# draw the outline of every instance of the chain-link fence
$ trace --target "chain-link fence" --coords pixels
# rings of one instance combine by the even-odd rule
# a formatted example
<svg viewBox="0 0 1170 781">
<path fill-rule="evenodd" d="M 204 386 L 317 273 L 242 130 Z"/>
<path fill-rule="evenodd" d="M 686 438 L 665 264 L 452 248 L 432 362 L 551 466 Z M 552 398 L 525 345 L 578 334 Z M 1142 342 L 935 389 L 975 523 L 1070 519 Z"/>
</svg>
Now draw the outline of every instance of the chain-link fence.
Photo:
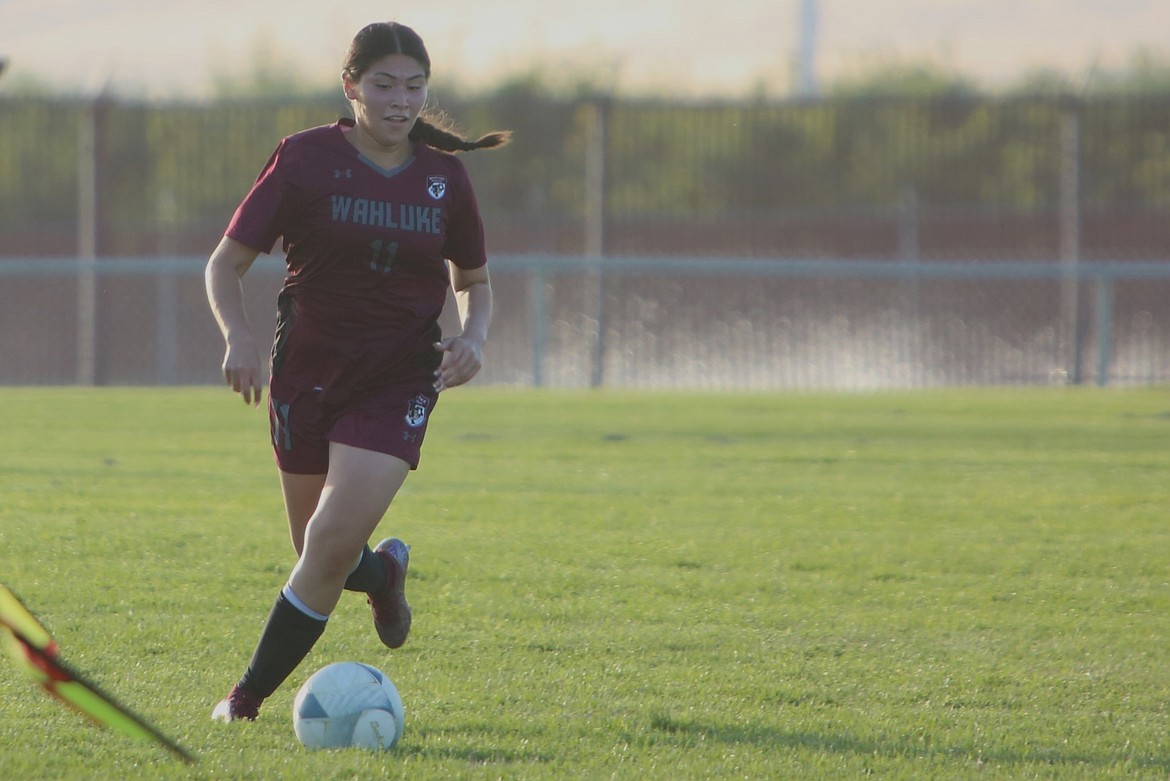
<svg viewBox="0 0 1170 781">
<path fill-rule="evenodd" d="M 493 259 L 497 314 L 482 383 L 569 386 L 748 388 L 856 388 L 953 384 L 1068 382 L 1149 383 L 1169 380 L 1170 288 L 1170 98 L 865 99 L 757 105 L 682 105 L 550 98 L 522 91 L 443 106 L 471 133 L 507 127 L 517 132 L 509 148 L 465 155 L 483 207 Z M 0 98 L 0 383 L 200 383 L 217 381 L 221 344 L 204 298 L 200 266 L 279 137 L 346 113 L 339 101 L 169 105 Z M 281 274 L 278 258 L 259 262 L 248 278 L 250 311 L 260 331 L 268 327 Z"/>
<path fill-rule="evenodd" d="M 882 261 L 640 258 L 593 259 L 528 255 L 495 258 L 496 316 L 480 383 L 521 386 L 734 389 L 861 389 L 983 384 L 1141 384 L 1170 382 L 1170 263 L 1082 263 L 1072 278 L 1057 264 L 1019 262 L 918 264 Z M 0 263 L 0 375 L 7 384 L 197 384 L 217 382 L 223 345 L 204 300 L 201 258 L 85 262 L 36 259 Z M 247 305 L 260 334 L 275 324 L 275 295 L 283 276 L 278 260 L 258 261 L 246 279 Z M 87 275 L 97 292 L 97 325 L 87 330 L 79 320 Z M 449 306 L 443 328 L 455 329 Z"/>
</svg>

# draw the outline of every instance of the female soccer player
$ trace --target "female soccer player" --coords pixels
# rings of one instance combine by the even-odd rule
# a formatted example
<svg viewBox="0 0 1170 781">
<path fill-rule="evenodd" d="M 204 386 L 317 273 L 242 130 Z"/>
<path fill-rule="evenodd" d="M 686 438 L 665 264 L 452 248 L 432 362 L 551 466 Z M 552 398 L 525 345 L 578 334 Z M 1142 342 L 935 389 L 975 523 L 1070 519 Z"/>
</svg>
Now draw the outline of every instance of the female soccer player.
<svg viewBox="0 0 1170 781">
<path fill-rule="evenodd" d="M 271 356 L 269 392 L 270 425 L 292 542 L 299 558 L 271 611 L 246 672 L 212 713 L 216 720 L 256 719 L 261 702 L 274 692 L 310 651 L 345 589 L 367 593 L 380 641 L 393 649 L 405 643 L 412 613 L 403 593 L 410 548 L 394 537 L 370 549 L 367 543 L 410 471 L 417 467 L 426 428 L 441 391 L 468 382 L 479 370 L 493 306 L 482 223 L 467 171 L 452 152 L 495 147 L 507 142 L 508 132 L 492 133 L 472 142 L 423 117 L 431 66 L 423 41 L 412 29 L 396 23 L 375 23 L 360 30 L 351 43 L 342 72 L 342 87 L 355 116 L 283 138 L 236 212 L 205 270 L 208 298 L 227 345 L 222 369 L 227 383 L 251 405 L 261 402 L 259 346 L 244 310 L 241 279 L 260 252 L 270 251 L 279 237 L 286 253 L 287 275 L 278 300 L 278 321 Z M 462 332 L 442 339 L 437 323 L 449 285 L 456 293 Z"/>
</svg>

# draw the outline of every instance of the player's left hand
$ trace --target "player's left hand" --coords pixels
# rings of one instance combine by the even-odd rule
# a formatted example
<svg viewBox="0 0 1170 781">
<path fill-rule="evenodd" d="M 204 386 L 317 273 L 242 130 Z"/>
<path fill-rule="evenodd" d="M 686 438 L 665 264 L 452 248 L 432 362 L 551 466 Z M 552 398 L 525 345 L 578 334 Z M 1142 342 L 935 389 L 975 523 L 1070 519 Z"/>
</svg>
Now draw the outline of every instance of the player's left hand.
<svg viewBox="0 0 1170 781">
<path fill-rule="evenodd" d="M 440 391 L 466 383 L 476 375 L 482 366 L 483 354 L 483 346 L 475 340 L 459 335 L 433 343 L 434 349 L 443 353 L 440 366 L 435 372 L 434 389 Z"/>
</svg>

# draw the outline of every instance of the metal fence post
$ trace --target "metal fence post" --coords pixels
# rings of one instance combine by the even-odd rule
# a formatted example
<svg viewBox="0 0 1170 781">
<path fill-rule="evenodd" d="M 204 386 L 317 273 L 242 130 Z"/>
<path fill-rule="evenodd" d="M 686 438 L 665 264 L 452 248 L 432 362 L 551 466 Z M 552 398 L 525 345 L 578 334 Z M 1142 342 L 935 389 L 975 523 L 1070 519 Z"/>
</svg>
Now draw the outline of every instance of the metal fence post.
<svg viewBox="0 0 1170 781">
<path fill-rule="evenodd" d="M 906 264 L 916 265 L 921 261 L 920 252 L 920 208 L 917 190 L 913 184 L 908 183 L 902 186 L 898 208 L 898 238 L 899 250 L 898 259 Z M 907 282 L 908 299 L 907 310 L 910 320 L 916 323 L 917 317 L 919 291 L 919 278 L 915 276 Z"/>
<path fill-rule="evenodd" d="M 588 121 L 585 160 L 585 255 L 596 262 L 587 274 L 587 295 L 593 296 L 593 310 L 596 322 L 590 381 L 590 387 L 601 387 L 604 382 L 606 319 L 605 278 L 600 259 L 605 255 L 606 187 L 606 130 L 609 112 L 608 99 L 601 98 L 586 106 Z"/>
<path fill-rule="evenodd" d="M 178 380 L 179 330 L 178 325 L 178 281 L 173 258 L 179 253 L 175 233 L 179 213 L 176 193 L 169 187 L 159 194 L 156 203 L 156 218 L 159 225 L 160 241 L 163 258 L 160 262 L 156 278 L 155 294 L 156 300 L 156 381 L 162 385 L 175 385 Z"/>
<path fill-rule="evenodd" d="M 1080 177 L 1080 105 L 1078 100 L 1071 98 L 1066 103 L 1062 114 L 1060 130 L 1060 180 L 1059 185 L 1060 219 L 1059 245 L 1061 262 L 1064 270 L 1062 298 L 1063 319 L 1069 353 L 1067 357 L 1070 381 L 1075 385 L 1083 382 L 1083 338 L 1082 315 L 1080 303 L 1081 291 L 1079 271 L 1081 250 Z"/>
<path fill-rule="evenodd" d="M 99 140 L 104 98 L 99 95 L 82 108 L 79 124 L 78 145 L 77 197 L 78 203 L 77 246 L 78 269 L 77 276 L 77 316 L 75 381 L 80 385 L 92 386 L 96 383 L 97 317 L 96 261 L 98 249 L 98 212 Z"/>
<path fill-rule="evenodd" d="M 1097 355 L 1096 384 L 1102 387 L 1107 386 L 1109 379 L 1109 369 L 1112 357 L 1114 284 L 1112 278 L 1102 274 L 1096 280 L 1096 319 Z"/>
<path fill-rule="evenodd" d="M 544 271 L 538 268 L 534 268 L 529 272 L 530 304 L 530 316 L 533 386 L 539 388 L 543 386 L 544 365 L 547 339 L 546 334 L 547 314 L 546 291 L 546 280 Z"/>
</svg>

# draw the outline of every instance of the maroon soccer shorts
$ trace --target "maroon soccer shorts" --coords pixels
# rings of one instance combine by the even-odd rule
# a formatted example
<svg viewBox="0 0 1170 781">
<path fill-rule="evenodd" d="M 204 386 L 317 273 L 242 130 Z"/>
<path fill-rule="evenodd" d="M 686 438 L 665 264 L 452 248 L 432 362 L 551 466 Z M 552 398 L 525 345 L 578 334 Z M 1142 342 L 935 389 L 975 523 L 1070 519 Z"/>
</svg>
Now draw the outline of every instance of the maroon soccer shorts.
<svg viewBox="0 0 1170 781">
<path fill-rule="evenodd" d="M 325 474 L 328 470 L 330 441 L 387 454 L 403 459 L 414 469 L 418 467 L 421 447 L 431 415 L 437 403 L 438 393 L 431 387 L 416 383 L 388 388 L 366 397 L 340 405 L 325 403 L 317 393 L 296 388 L 275 379 L 270 385 L 269 404 L 270 427 L 277 464 L 282 471 L 295 474 Z"/>
</svg>

